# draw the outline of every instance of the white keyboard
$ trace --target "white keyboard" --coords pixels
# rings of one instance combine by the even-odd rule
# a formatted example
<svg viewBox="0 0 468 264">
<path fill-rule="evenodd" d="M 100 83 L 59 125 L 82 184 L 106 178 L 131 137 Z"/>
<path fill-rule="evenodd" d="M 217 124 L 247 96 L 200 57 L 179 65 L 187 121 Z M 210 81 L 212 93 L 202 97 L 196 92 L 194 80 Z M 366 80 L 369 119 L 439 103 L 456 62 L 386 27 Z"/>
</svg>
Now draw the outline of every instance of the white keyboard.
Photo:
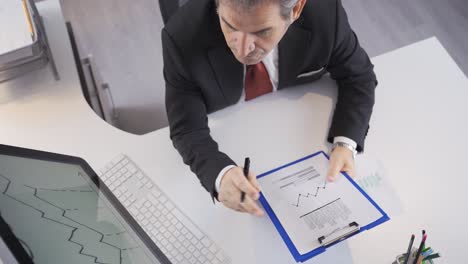
<svg viewBox="0 0 468 264">
<path fill-rule="evenodd" d="M 220 264 L 231 263 L 230 260 L 216 244 L 195 225 L 187 216 L 183 214 L 165 194 L 138 168 L 138 166 L 125 155 L 120 155 L 108 164 L 105 168 L 101 170 L 100 178 L 109 188 L 161 250 L 169 259 L 174 264 L 178 263 L 189 264 L 199 263 L 203 264 L 208 263 Z"/>
</svg>

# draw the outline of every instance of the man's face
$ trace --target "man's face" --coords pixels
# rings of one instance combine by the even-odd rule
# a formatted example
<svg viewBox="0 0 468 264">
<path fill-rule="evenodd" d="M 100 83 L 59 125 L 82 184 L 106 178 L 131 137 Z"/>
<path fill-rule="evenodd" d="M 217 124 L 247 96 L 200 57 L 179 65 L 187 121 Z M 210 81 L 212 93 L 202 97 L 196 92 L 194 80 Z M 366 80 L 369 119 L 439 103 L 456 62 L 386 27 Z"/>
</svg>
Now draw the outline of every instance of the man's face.
<svg viewBox="0 0 468 264">
<path fill-rule="evenodd" d="M 223 34 L 227 43 L 237 60 L 243 64 L 248 65 L 258 64 L 279 42 L 287 30 L 291 20 L 283 18 L 280 14 L 280 5 L 274 1 L 266 1 L 248 10 L 236 7 L 227 0 L 221 0 L 218 7 L 218 13 Z"/>
</svg>

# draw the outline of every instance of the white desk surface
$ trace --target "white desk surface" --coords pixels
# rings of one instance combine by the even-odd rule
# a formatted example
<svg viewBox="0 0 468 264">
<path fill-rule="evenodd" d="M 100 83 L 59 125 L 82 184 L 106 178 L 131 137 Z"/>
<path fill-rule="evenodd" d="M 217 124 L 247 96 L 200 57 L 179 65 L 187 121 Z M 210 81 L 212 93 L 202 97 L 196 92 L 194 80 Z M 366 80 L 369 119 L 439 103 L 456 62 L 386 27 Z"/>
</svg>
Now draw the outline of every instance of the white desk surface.
<svg viewBox="0 0 468 264">
<path fill-rule="evenodd" d="M 384 224 L 350 239 L 306 263 L 391 263 L 397 255 L 406 250 L 410 234 L 426 229 L 429 234 L 428 243 L 444 256 L 436 263 L 459 263 L 464 257 L 462 246 L 468 231 L 465 223 L 468 216 L 468 176 L 463 165 L 467 159 L 468 141 L 462 137 L 468 135 L 468 105 L 464 103 L 468 97 L 468 80 L 438 41 L 432 38 L 372 59 L 380 83 L 377 89 L 376 103 L 366 144 L 366 153 L 383 161 L 390 181 L 403 203 L 405 211 Z M 50 0 L 37 4 L 45 23 L 61 80 L 57 83 L 48 68 L 0 85 L 0 143 L 84 157 L 96 171 L 119 153 L 126 153 L 164 190 L 185 213 L 226 250 L 235 263 L 295 263 L 267 216 L 260 219 L 228 210 L 221 206 L 213 206 L 209 196 L 172 146 L 167 128 L 141 136 L 132 135 L 113 128 L 95 115 L 83 98 L 58 0 Z M 327 78 L 305 87 L 269 94 L 240 108 L 235 106 L 212 114 L 209 119 L 213 135 L 222 150 L 240 163 L 247 154 L 252 160 L 252 170 L 260 173 L 327 147 L 325 140 L 336 92 L 335 84 Z"/>
</svg>

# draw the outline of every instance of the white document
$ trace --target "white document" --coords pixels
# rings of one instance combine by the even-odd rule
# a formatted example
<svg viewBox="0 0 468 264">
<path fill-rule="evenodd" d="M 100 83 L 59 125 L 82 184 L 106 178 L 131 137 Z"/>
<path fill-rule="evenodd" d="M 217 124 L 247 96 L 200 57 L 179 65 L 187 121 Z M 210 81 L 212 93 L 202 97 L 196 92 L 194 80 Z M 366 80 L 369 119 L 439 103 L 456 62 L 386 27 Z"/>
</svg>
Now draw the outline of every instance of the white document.
<svg viewBox="0 0 468 264">
<path fill-rule="evenodd" d="M 347 179 L 343 176 L 333 183 L 326 182 L 326 175 L 328 170 L 329 162 L 323 152 L 310 158 L 279 170 L 258 179 L 264 196 L 301 256 L 321 246 L 318 238 L 323 236 L 330 237 L 348 227 L 350 223 L 355 222 L 361 226 L 365 226 L 379 219 L 383 216 L 360 191 Z"/>
<path fill-rule="evenodd" d="M 0 55 L 11 52 L 15 50 L 23 48 L 33 43 L 32 33 L 28 22 L 28 18 L 25 12 L 23 4 L 21 0 L 1 0 L 0 7 Z M 28 56 L 32 55 L 32 51 L 23 55 L 24 51 L 20 56 L 28 55 Z"/>
</svg>

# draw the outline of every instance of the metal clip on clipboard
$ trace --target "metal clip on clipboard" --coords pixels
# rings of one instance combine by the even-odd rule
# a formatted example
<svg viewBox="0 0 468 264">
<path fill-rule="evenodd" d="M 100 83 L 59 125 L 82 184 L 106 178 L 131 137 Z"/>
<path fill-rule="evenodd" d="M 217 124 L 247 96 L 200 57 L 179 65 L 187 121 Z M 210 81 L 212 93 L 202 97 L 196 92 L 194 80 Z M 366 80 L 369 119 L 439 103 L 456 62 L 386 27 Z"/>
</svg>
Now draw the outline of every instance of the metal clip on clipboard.
<svg viewBox="0 0 468 264">
<path fill-rule="evenodd" d="M 345 239 L 353 234 L 354 234 L 360 231 L 360 227 L 358 223 L 352 221 L 349 225 L 338 229 L 325 236 L 322 236 L 318 238 L 319 243 L 323 246 L 326 247 L 334 243 Z"/>
</svg>

